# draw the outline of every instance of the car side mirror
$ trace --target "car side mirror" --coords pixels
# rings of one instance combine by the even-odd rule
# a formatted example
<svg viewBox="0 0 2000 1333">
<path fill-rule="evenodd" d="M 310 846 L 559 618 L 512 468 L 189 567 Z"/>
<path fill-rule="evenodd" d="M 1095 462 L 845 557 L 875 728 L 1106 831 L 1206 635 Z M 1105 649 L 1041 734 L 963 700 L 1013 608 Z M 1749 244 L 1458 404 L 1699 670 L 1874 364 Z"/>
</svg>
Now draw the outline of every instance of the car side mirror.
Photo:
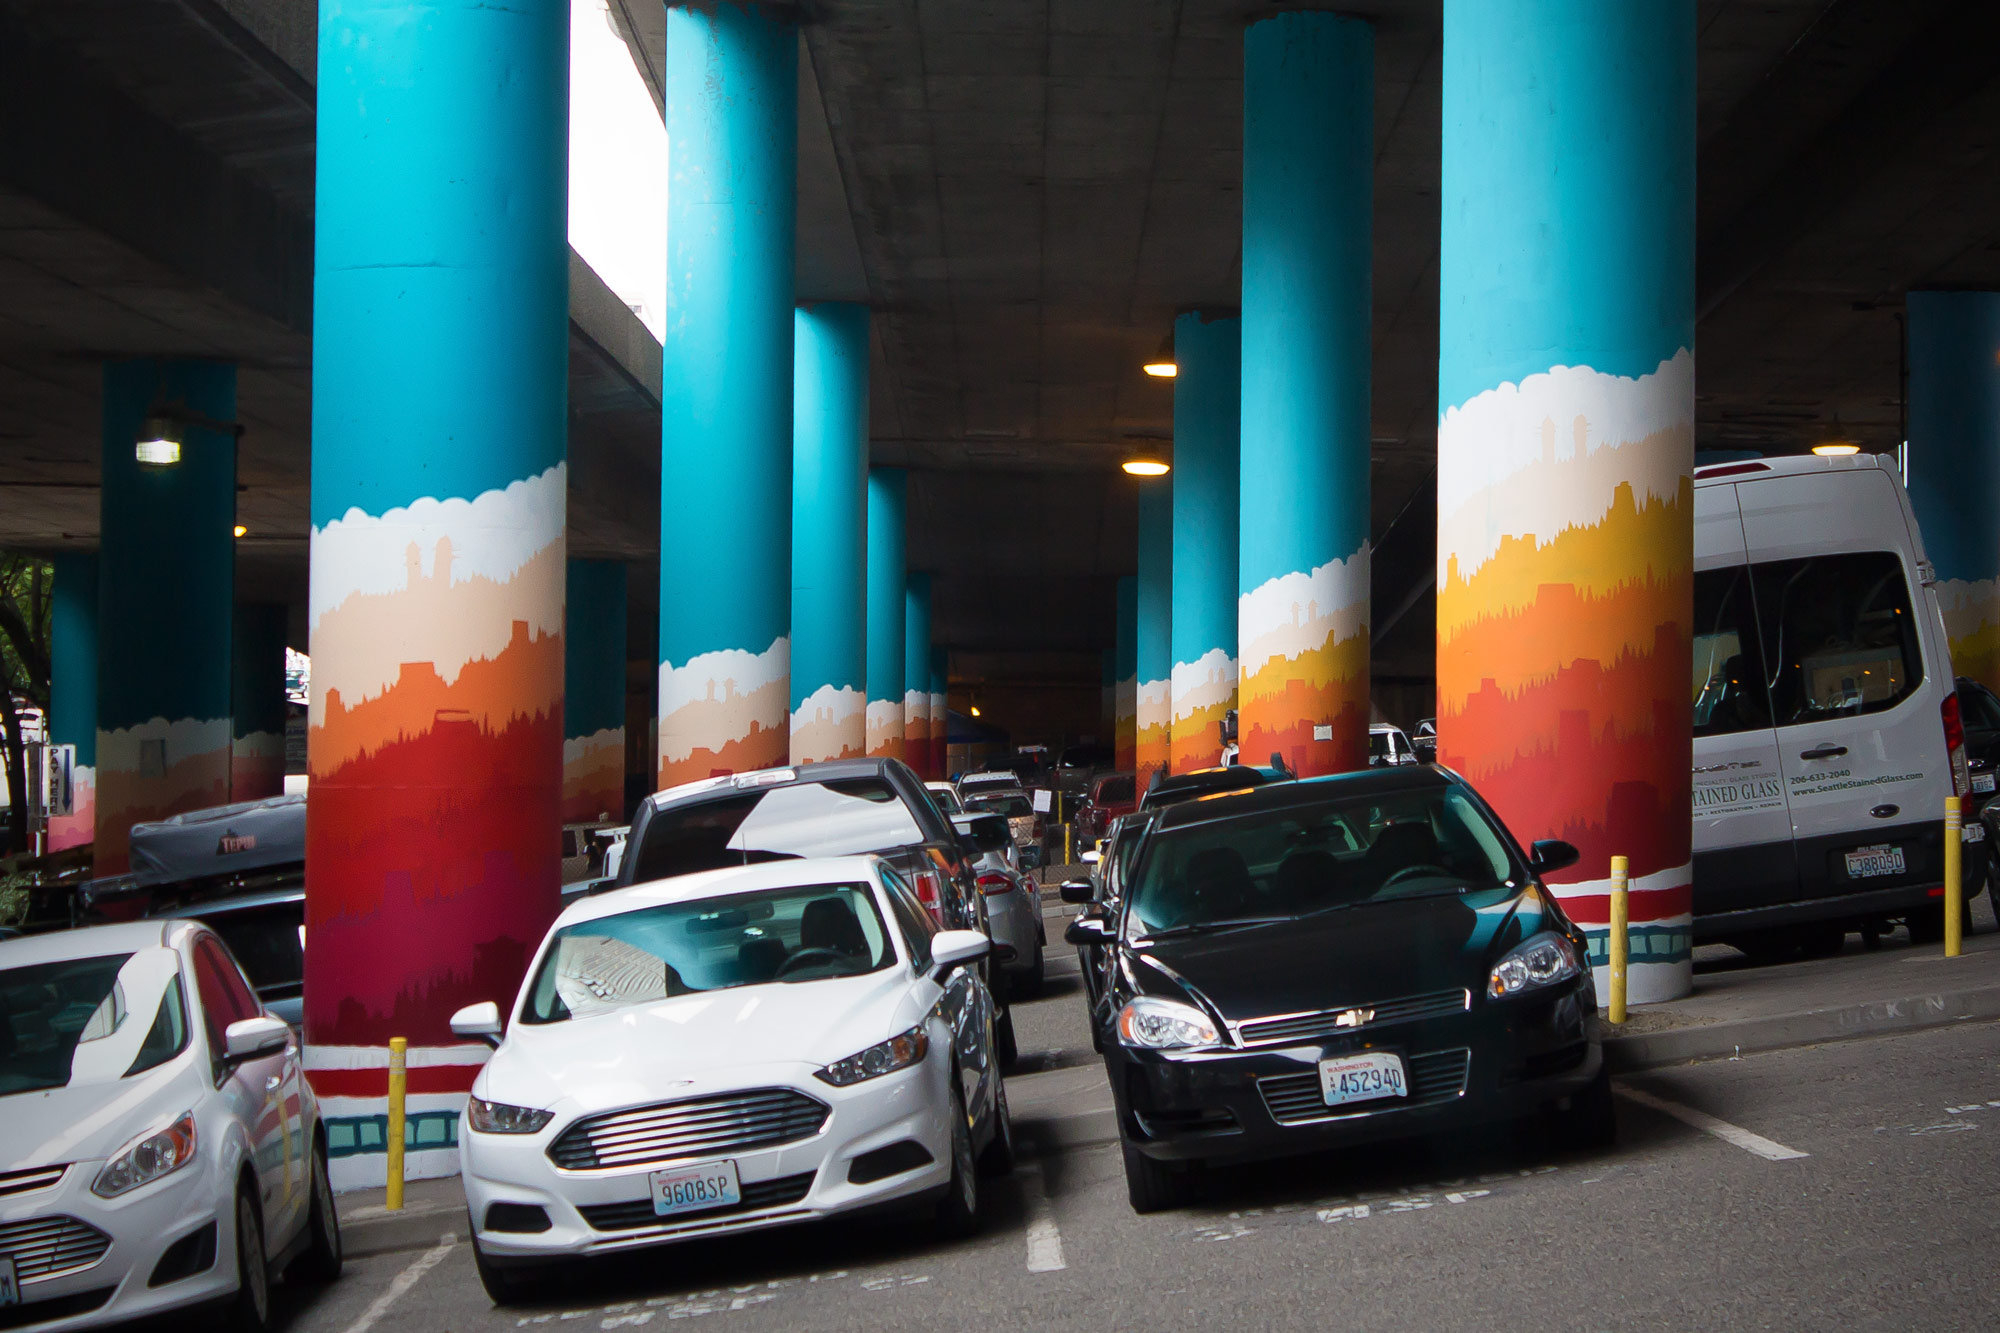
<svg viewBox="0 0 2000 1333">
<path fill-rule="evenodd" d="M 1101 858 L 1101 854 L 1095 847 L 1081 853 L 1080 859 L 1081 863 L 1092 865 L 1098 864 Z"/>
<path fill-rule="evenodd" d="M 1115 936 L 1115 929 L 1111 922 L 1102 916 L 1079 916 L 1066 927 L 1064 937 L 1066 943 L 1080 947 L 1091 947 L 1110 943 Z"/>
<path fill-rule="evenodd" d="M 934 968 L 933 977 L 941 984 L 953 969 L 986 958 L 992 951 L 992 941 L 984 932 L 976 930 L 944 930 L 931 939 L 931 950 Z"/>
<path fill-rule="evenodd" d="M 283 1049 L 291 1039 L 291 1028 L 281 1019 L 267 1015 L 235 1021 L 227 1026 L 224 1035 L 225 1058 L 233 1062 L 271 1054 Z"/>
<path fill-rule="evenodd" d="M 1062 882 L 1059 887 L 1060 900 L 1067 904 L 1088 904 L 1094 900 L 1094 887 L 1088 880 L 1072 880 Z"/>
<path fill-rule="evenodd" d="M 481 1042 L 495 1048 L 499 1046 L 503 1032 L 503 1023 L 497 1004 L 491 1000 L 467 1006 L 454 1013 L 450 1020 L 450 1029 L 455 1036 Z"/>
<path fill-rule="evenodd" d="M 1574 865 L 1580 858 L 1580 853 L 1574 845 L 1566 841 L 1555 839 L 1536 840 L 1532 845 L 1529 863 L 1532 871 L 1538 875 L 1543 875 Z"/>
</svg>

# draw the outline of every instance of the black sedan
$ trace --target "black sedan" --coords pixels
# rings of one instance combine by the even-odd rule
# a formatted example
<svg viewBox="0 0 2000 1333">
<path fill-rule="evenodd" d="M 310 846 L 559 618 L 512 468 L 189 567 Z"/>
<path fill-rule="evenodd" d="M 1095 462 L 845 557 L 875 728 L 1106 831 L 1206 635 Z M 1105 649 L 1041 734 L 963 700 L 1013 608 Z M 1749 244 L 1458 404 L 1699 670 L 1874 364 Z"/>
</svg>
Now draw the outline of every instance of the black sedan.
<svg viewBox="0 0 2000 1333">
<path fill-rule="evenodd" d="M 1108 947 L 1107 1000 L 1097 1011 L 1133 1207 L 1144 1213 L 1180 1202 L 1199 1163 L 1298 1154 L 1356 1142 L 1433 1133 L 1468 1123 L 1550 1112 L 1570 1142 L 1606 1143 L 1614 1133 L 1610 1087 L 1591 1019 L 1596 1004 L 1585 939 L 1537 877 L 1576 860 L 1568 843 L 1544 841 L 1527 857 L 1471 786 L 1444 770 L 1408 766 L 1217 794 L 1158 812 L 1113 912 L 1082 915 L 1068 930 L 1070 943 Z"/>
</svg>

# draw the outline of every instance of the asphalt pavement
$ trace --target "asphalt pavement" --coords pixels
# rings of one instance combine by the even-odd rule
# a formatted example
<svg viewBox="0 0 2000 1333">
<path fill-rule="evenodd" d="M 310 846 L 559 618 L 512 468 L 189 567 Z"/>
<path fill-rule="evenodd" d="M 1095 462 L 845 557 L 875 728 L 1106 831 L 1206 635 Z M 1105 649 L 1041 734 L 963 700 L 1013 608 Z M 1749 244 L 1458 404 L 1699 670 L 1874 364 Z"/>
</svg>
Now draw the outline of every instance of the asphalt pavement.
<svg viewBox="0 0 2000 1333">
<path fill-rule="evenodd" d="M 920 1224 L 826 1224 L 687 1245 L 605 1264 L 579 1273 L 561 1304 L 495 1310 L 476 1279 L 454 1182 L 428 1182 L 413 1191 L 414 1214 L 390 1220 L 363 1198 L 347 1199 L 352 1257 L 341 1282 L 315 1295 L 278 1289 L 279 1326 L 291 1333 L 364 1333 L 368 1330 L 660 1329 L 691 1318 L 737 1330 L 1005 1328 L 1499 1328 L 1727 1327 L 1993 1329 L 2000 1320 L 2000 1024 L 1981 1018 L 1621 1075 L 1619 1144 L 1608 1151 L 1577 1151 L 1502 1129 L 1445 1143 L 1415 1141 L 1219 1173 L 1197 1205 L 1141 1218 L 1127 1206 L 1107 1087 L 1086 1037 L 1073 954 L 1053 946 L 1047 995 L 1015 1009 L 1023 1062 L 1008 1087 L 1026 1156 L 1011 1179 L 989 1183 L 987 1225 L 971 1242 L 939 1243 Z M 1931 972 L 1924 953 L 1902 944 L 1849 965 L 1865 975 Z M 1794 974 L 1764 969 L 1776 990 Z M 1748 993 L 1741 977 L 1715 989 Z M 1726 958 L 1704 970 L 1734 976 Z"/>
</svg>

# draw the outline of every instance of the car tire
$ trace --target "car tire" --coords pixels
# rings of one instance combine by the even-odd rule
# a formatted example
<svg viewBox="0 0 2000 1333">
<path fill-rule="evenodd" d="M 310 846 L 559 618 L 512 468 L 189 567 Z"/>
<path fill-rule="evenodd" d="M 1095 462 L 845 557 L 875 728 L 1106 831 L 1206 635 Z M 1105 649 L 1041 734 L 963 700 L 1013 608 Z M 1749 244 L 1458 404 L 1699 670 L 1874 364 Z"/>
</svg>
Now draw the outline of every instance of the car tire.
<svg viewBox="0 0 2000 1333">
<path fill-rule="evenodd" d="M 270 1274 L 261 1215 L 250 1185 L 246 1182 L 239 1189 L 236 1201 L 235 1249 L 238 1283 L 237 1292 L 228 1299 L 223 1312 L 223 1326 L 231 1333 L 262 1333 L 270 1327 Z"/>
<path fill-rule="evenodd" d="M 981 1223 L 979 1173 L 973 1151 L 971 1134 L 957 1070 L 952 1070 L 948 1112 L 951 1124 L 951 1172 L 943 1198 L 939 1201 L 934 1216 L 936 1230 L 948 1239 L 964 1239 L 976 1234 Z"/>
<path fill-rule="evenodd" d="M 1616 1141 L 1616 1112 L 1609 1069 L 1601 1066 L 1598 1075 L 1583 1089 L 1571 1095 L 1569 1107 L 1560 1115 L 1559 1124 L 1563 1146 L 1584 1147 L 1598 1149 L 1614 1146 Z"/>
<path fill-rule="evenodd" d="M 1012 1069 L 1018 1061 L 1019 1051 L 1011 1011 L 1009 1007 L 999 1013 L 994 1022 L 994 1054 L 999 1066 L 1003 1071 Z"/>
<path fill-rule="evenodd" d="M 1020 973 L 1014 981 L 1015 993 L 1024 998 L 1038 997 L 1044 991 L 1046 976 L 1044 950 L 1039 940 L 1034 947 L 1030 965 Z"/>
<path fill-rule="evenodd" d="M 988 1178 L 1003 1177 L 1011 1173 L 1016 1163 L 1016 1146 L 1005 1082 L 995 1071 L 996 1086 L 993 1136 L 978 1158 L 978 1173 Z"/>
<path fill-rule="evenodd" d="M 1127 1141 L 1120 1139 L 1129 1202 L 1136 1213 L 1147 1214 L 1177 1207 L 1185 1203 L 1190 1194 L 1190 1178 L 1186 1168 L 1159 1162 L 1147 1156 Z"/>
<path fill-rule="evenodd" d="M 472 1230 L 472 1247 L 476 1271 L 483 1288 L 495 1305 L 502 1307 L 533 1302 L 548 1288 L 550 1275 L 547 1269 L 526 1270 L 495 1262 L 478 1243 L 476 1230 Z"/>
<path fill-rule="evenodd" d="M 315 1285 L 330 1284 L 340 1276 L 343 1264 L 343 1252 L 335 1201 L 330 1185 L 324 1148 L 316 1140 L 311 1156 L 311 1186 L 308 1204 L 308 1241 L 306 1250 L 290 1264 L 286 1271 L 286 1281 Z"/>
</svg>

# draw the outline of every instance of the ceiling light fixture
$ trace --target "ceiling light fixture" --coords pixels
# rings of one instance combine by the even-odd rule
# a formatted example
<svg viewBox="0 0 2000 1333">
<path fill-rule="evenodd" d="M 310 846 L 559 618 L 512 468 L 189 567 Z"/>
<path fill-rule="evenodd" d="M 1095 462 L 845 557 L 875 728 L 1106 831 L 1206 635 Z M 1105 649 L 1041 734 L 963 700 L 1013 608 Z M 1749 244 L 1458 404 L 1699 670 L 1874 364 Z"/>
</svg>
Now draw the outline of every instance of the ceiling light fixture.
<svg viewBox="0 0 2000 1333">
<path fill-rule="evenodd" d="M 1860 445 L 1853 443 L 1832 442 L 1815 445 L 1812 450 L 1813 454 L 1824 457 L 1846 456 L 1857 455 L 1860 451 Z"/>
<path fill-rule="evenodd" d="M 981 709 L 975 704 L 970 706 L 970 715 L 976 719 L 981 716 Z"/>
<path fill-rule="evenodd" d="M 247 535 L 247 526 L 240 524 L 236 524 L 233 529 L 233 536 L 237 538 L 241 538 Z"/>
<path fill-rule="evenodd" d="M 181 429 L 177 423 L 163 416 L 150 416 L 143 421 L 135 443 L 135 460 L 142 465 L 156 467 L 174 466 L 181 461 Z"/>
<path fill-rule="evenodd" d="M 1175 357 L 1173 336 L 1171 330 L 1161 344 L 1154 358 L 1143 365 L 1143 370 L 1147 375 L 1157 378 L 1173 378 L 1177 376 L 1178 368 Z"/>
<path fill-rule="evenodd" d="M 1171 469 L 1170 464 L 1160 459 L 1143 457 L 1126 460 L 1122 465 L 1122 470 L 1128 474 L 1141 477 L 1158 477 L 1168 474 Z"/>
</svg>

